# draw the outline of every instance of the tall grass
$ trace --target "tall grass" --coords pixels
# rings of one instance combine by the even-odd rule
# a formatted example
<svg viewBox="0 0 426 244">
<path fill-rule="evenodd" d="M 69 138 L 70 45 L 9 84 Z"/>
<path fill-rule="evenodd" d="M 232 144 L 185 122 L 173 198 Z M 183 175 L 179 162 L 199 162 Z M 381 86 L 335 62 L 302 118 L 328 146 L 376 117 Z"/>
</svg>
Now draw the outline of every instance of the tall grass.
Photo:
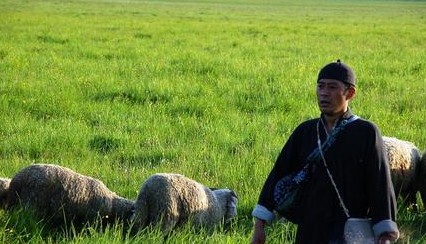
<svg viewBox="0 0 426 244">
<path fill-rule="evenodd" d="M 57 163 L 98 178 L 122 196 L 134 199 L 143 180 L 154 172 L 180 172 L 209 186 L 233 188 L 239 196 L 239 218 L 231 230 L 217 230 L 211 235 L 188 231 L 177 233 L 168 242 L 246 243 L 250 240 L 252 224 L 250 214 L 264 180 L 283 144 L 291 132 L 301 121 L 318 116 L 314 91 L 317 72 L 325 64 L 338 58 L 354 67 L 358 78 L 358 94 L 351 106 L 355 113 L 376 123 L 384 134 L 412 141 L 423 151 L 426 147 L 426 96 L 424 90 L 426 84 L 425 3 L 418 1 L 262 1 L 258 0 L 242 1 L 154 1 L 106 1 L 2 0 L 0 6 L 0 175 L 10 177 L 22 167 L 34 162 L 48 162 Z M 123 237 L 119 226 L 102 231 L 91 231 L 71 236 L 43 236 L 38 229 L 21 235 L 8 227 L 14 218 L 3 212 L 0 218 L 4 230 L 0 235 L 4 241 L 25 239 L 21 242 L 136 242 L 141 241 L 162 242 L 154 230 L 134 239 Z M 424 238 L 424 217 L 401 208 L 399 216 L 404 236 L 401 242 L 421 242 Z M 291 242 L 295 226 L 278 222 L 274 228 L 268 228 L 268 235 L 273 243 Z"/>
</svg>

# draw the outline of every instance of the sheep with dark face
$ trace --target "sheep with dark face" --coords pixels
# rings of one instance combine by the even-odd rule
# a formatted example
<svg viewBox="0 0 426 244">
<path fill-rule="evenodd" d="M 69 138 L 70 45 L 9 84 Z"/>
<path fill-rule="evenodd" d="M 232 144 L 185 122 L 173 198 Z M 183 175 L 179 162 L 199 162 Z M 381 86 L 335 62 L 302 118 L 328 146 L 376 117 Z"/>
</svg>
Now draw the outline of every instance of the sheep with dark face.
<svg viewBox="0 0 426 244">
<path fill-rule="evenodd" d="M 7 200 L 6 208 L 10 209 L 18 206 L 22 206 L 26 208 L 32 208 L 40 217 L 45 219 L 54 224 L 62 224 L 71 222 L 76 226 L 89 222 L 101 219 L 108 222 L 129 219 L 133 213 L 134 206 L 134 202 L 121 197 L 107 188 L 101 181 L 75 172 L 70 169 L 56 165 L 50 164 L 33 164 L 21 170 L 14 176 L 10 182 Z"/>
<path fill-rule="evenodd" d="M 4 208 L 5 204 L 6 204 L 6 200 L 9 187 L 9 186 L 11 179 L 7 178 L 0 178 L 0 208 Z"/>
<path fill-rule="evenodd" d="M 135 203 L 135 212 L 132 223 L 136 230 L 147 226 L 160 224 L 162 232 L 166 235 L 175 228 L 189 222 L 196 227 L 205 227 L 211 229 L 222 221 L 226 221 L 232 219 L 236 214 L 237 197 L 234 191 L 227 189 L 212 189 L 184 176 L 179 174 L 159 173 L 151 176 L 145 181 L 141 188 L 137 199 Z"/>
<path fill-rule="evenodd" d="M 397 197 L 400 196 L 405 199 L 408 204 L 416 204 L 416 193 L 418 190 L 418 181 L 419 179 L 418 174 L 419 168 L 420 154 L 419 150 L 413 143 L 395 138 L 391 137 L 383 137 L 384 145 L 387 155 L 390 167 L 392 180 L 395 191 Z"/>
</svg>

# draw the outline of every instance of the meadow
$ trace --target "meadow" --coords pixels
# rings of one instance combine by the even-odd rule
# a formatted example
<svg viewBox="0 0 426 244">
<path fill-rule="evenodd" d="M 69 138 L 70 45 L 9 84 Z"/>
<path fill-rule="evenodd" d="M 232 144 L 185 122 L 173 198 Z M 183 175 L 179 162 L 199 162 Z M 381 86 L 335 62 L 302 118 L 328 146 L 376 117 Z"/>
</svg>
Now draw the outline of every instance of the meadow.
<svg viewBox="0 0 426 244">
<path fill-rule="evenodd" d="M 316 103 L 315 86 L 317 73 L 324 64 L 340 59 L 354 68 L 358 78 L 358 93 L 350 107 L 356 114 L 377 124 L 383 134 L 413 142 L 423 153 L 426 149 L 426 1 L 266 0 L 195 0 L 191 1 L 135 0 L 74 0 L 70 1 L 48 0 L 1 0 L 0 8 L 0 177 L 11 177 L 21 168 L 32 163 L 56 163 L 100 179 L 111 189 L 124 197 L 135 199 L 140 185 L 149 175 L 159 172 L 174 172 L 183 174 L 209 186 L 233 188 L 239 196 L 238 217 L 229 229 L 220 225 L 214 233 L 194 231 L 189 226 L 168 239 L 166 243 L 248 243 L 252 233 L 252 211 L 264 181 L 288 136 L 301 121 L 319 116 Z M 101 231 L 91 227 L 81 232 L 51 233 L 27 216 L 0 211 L 0 242 L 12 243 L 162 243 L 162 238 L 157 229 L 147 230 L 135 237 L 130 237 L 118 226 L 110 226 Z M 399 207 L 398 222 L 402 232 L 400 243 L 420 243 L 426 241 L 426 219 L 424 215 Z M 291 243 L 295 233 L 295 225 L 278 222 L 267 228 L 270 243 Z M 422 212 L 425 206 L 419 201 Z"/>
</svg>

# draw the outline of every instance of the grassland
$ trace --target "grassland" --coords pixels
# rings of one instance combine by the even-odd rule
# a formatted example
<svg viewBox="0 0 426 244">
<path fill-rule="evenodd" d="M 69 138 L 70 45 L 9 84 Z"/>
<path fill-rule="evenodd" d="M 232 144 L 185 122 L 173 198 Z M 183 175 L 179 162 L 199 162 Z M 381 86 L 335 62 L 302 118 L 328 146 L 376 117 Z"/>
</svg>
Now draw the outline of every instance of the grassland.
<svg viewBox="0 0 426 244">
<path fill-rule="evenodd" d="M 260 0 L 128 1 L 114 0 L 108 1 L 2 0 L 0 6 L 0 175 L 9 178 L 22 167 L 34 162 L 57 163 L 98 178 L 122 196 L 134 199 L 141 184 L 146 177 L 155 172 L 179 172 L 210 186 L 233 188 L 239 195 L 239 217 L 230 230 L 219 229 L 212 234 L 193 232 L 189 228 L 168 239 L 169 243 L 248 243 L 251 237 L 252 220 L 250 214 L 265 178 L 283 144 L 291 132 L 301 121 L 318 116 L 314 92 L 317 72 L 324 64 L 339 58 L 354 67 L 358 78 L 358 94 L 351 106 L 355 113 L 376 123 L 384 135 L 393 136 L 414 142 L 423 152 L 426 148 L 426 3 L 419 1 L 264 1 Z M 90 228 L 81 233 L 47 234 L 42 225 L 25 218 L 0 212 L 0 239 L 5 243 L 17 242 L 80 243 L 162 242 L 157 230 L 148 231 L 132 239 L 122 235 L 119 225 L 100 231 Z M 399 221 L 404 234 L 401 243 L 415 243 L 425 241 L 425 216 L 400 208 Z M 291 243 L 295 226 L 276 222 L 276 228 L 268 228 L 269 243 Z"/>
</svg>

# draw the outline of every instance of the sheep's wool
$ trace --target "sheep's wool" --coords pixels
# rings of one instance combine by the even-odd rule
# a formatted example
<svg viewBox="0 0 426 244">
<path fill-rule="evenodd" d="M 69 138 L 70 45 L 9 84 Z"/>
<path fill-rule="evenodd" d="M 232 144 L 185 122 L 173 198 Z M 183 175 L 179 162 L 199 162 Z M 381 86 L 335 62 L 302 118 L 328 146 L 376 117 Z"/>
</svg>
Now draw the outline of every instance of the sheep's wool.
<svg viewBox="0 0 426 244">
<path fill-rule="evenodd" d="M 418 149 L 416 147 L 413 143 L 407 141 L 403 141 L 396 138 L 390 137 L 383 137 L 386 153 L 387 153 L 390 167 L 390 169 L 405 170 L 411 170 L 415 166 L 411 162 L 419 159 Z"/>
<path fill-rule="evenodd" d="M 2 192 L 8 189 L 9 187 L 9 186 L 11 179 L 7 178 L 0 178 L 0 192 Z"/>
<path fill-rule="evenodd" d="M 41 217 L 50 219 L 52 222 L 60 224 L 66 221 L 72 221 L 76 223 L 91 221 L 101 218 L 111 220 L 129 215 L 133 208 L 133 202 L 120 197 L 115 193 L 110 190 L 100 181 L 94 178 L 77 173 L 70 169 L 52 164 L 33 164 L 21 170 L 11 179 L 7 201 L 7 207 L 10 208 L 20 204 L 33 208 Z"/>
<path fill-rule="evenodd" d="M 9 186 L 11 179 L 7 178 L 0 178 L 0 207 L 3 208 L 5 204 L 6 199 L 8 192 Z"/>
<path fill-rule="evenodd" d="M 389 166 L 391 173 L 391 177 L 393 185 L 395 190 L 396 196 L 401 196 L 408 201 L 408 203 L 416 204 L 416 193 L 418 190 L 418 174 L 420 155 L 418 148 L 412 143 L 408 141 L 401 140 L 393 137 L 388 137 L 384 136 L 383 139 L 385 149 L 388 159 Z"/>
<path fill-rule="evenodd" d="M 161 224 L 162 231 L 166 234 L 177 226 L 190 221 L 195 226 L 201 226 L 212 227 L 217 224 L 222 220 L 230 219 L 236 215 L 236 207 L 237 201 L 235 193 L 231 190 L 227 189 L 219 189 L 213 190 L 191 179 L 179 174 L 170 174 L 162 173 L 150 176 L 144 183 L 141 188 L 137 199 L 135 203 L 135 214 L 133 220 L 136 228 L 142 228 L 147 225 L 152 224 Z"/>
</svg>

